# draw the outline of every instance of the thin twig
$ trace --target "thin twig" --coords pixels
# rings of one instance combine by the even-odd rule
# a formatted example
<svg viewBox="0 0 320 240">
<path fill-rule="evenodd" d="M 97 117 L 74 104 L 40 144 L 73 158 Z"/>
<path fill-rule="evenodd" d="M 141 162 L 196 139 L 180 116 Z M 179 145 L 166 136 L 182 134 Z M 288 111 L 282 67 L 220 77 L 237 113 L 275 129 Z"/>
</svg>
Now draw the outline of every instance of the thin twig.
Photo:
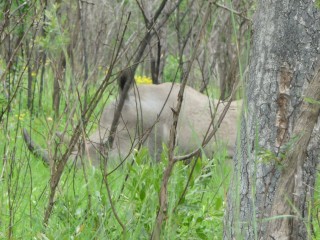
<svg viewBox="0 0 320 240">
<path fill-rule="evenodd" d="M 178 102 L 176 108 L 172 109 L 173 113 L 173 123 L 170 131 L 169 150 L 168 154 L 169 162 L 167 168 L 165 169 L 160 191 L 159 202 L 160 206 L 157 215 L 153 230 L 151 237 L 152 240 L 156 240 L 160 239 L 161 233 L 162 224 L 167 215 L 167 204 L 168 206 L 167 200 L 168 196 L 167 195 L 167 188 L 170 176 L 176 161 L 174 159 L 174 150 L 176 143 L 176 134 L 179 116 L 182 106 L 184 90 L 186 85 L 191 68 L 196 56 L 198 47 L 199 47 L 201 41 L 201 37 L 205 27 L 205 25 L 209 18 L 211 11 L 211 4 L 209 3 L 208 7 L 203 20 L 202 25 L 199 32 L 197 37 L 196 42 L 191 60 L 189 62 L 188 67 L 183 77 L 184 77 L 182 81 L 178 95 Z"/>
<path fill-rule="evenodd" d="M 213 4 L 216 5 L 216 6 L 228 11 L 232 13 L 241 17 L 250 22 L 251 22 L 253 21 L 242 13 L 234 10 L 218 3 L 215 1 L 213 1 Z"/>
<path fill-rule="evenodd" d="M 152 36 L 152 29 L 153 25 L 157 20 L 167 1 L 168 0 L 163 0 L 156 12 L 154 17 L 151 23 L 149 23 L 147 27 L 147 31 L 138 48 L 137 54 L 135 58 L 132 66 L 127 69 L 123 72 L 121 77 L 127 78 L 122 88 L 121 94 L 118 105 L 115 111 L 112 123 L 110 129 L 110 133 L 106 144 L 107 150 L 105 154 L 106 160 L 104 163 L 104 181 L 108 191 L 109 200 L 112 206 L 112 210 L 118 222 L 122 228 L 125 234 L 125 226 L 118 217 L 116 212 L 113 206 L 111 197 L 109 192 L 110 190 L 108 185 L 107 176 L 108 175 L 107 170 L 107 164 L 109 149 L 111 149 L 113 145 L 114 141 L 114 137 L 118 126 L 122 110 L 126 97 L 131 86 L 133 82 L 135 72 L 142 57 L 146 47 L 149 43 Z"/>
<path fill-rule="evenodd" d="M 219 117 L 218 121 L 214 124 L 215 115 L 216 114 L 212 115 L 211 123 L 209 125 L 208 130 L 206 134 L 200 147 L 188 154 L 180 156 L 175 156 L 175 161 L 181 161 L 189 159 L 195 156 L 200 153 L 203 148 L 208 144 L 215 135 L 219 128 L 225 116 L 228 111 L 234 97 L 239 86 L 239 79 L 236 79 L 238 80 L 234 82 L 233 89 L 231 93 L 230 97 L 225 106 L 222 112 Z M 219 99 L 217 106 L 214 106 L 217 110 L 222 99 Z M 214 127 L 210 133 L 210 130 L 211 126 L 215 126 Z"/>
<path fill-rule="evenodd" d="M 49 219 L 51 215 L 54 204 L 54 199 L 57 187 L 59 182 L 65 166 L 69 157 L 78 141 L 81 134 L 81 129 L 87 125 L 89 119 L 102 96 L 105 90 L 109 84 L 109 79 L 111 78 L 112 70 L 118 57 L 120 50 L 123 37 L 126 31 L 126 27 L 122 32 L 122 36 L 119 42 L 117 41 L 115 46 L 112 55 L 112 61 L 110 65 L 110 69 L 106 75 L 105 79 L 103 81 L 93 97 L 89 103 L 86 110 L 82 114 L 81 119 L 78 123 L 74 131 L 74 133 L 71 139 L 68 147 L 66 151 L 61 158 L 56 167 L 56 168 L 52 169 L 53 172 L 50 181 L 50 192 L 48 204 L 46 208 L 43 222 L 45 226 L 47 226 Z"/>
<path fill-rule="evenodd" d="M 143 8 L 138 0 L 136 0 L 136 2 L 143 16 L 144 20 L 146 26 L 148 26 L 150 23 L 149 19 L 147 17 Z"/>
</svg>

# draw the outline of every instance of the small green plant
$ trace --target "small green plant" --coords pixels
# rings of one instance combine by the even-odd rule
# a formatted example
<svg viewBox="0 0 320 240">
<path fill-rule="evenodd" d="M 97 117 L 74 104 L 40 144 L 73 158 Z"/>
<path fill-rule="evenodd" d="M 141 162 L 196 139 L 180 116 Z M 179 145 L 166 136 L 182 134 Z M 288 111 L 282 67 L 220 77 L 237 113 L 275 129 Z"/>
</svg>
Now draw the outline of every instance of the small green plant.
<svg viewBox="0 0 320 240">
<path fill-rule="evenodd" d="M 59 7 L 57 4 L 52 4 L 52 7 L 45 11 L 47 20 L 46 20 L 44 29 L 45 29 L 46 34 L 37 36 L 35 41 L 36 45 L 37 45 L 48 52 L 54 55 L 55 54 L 60 54 L 61 50 L 62 49 L 66 49 L 66 47 L 70 40 L 69 32 L 65 29 L 64 30 L 63 25 L 66 20 L 66 15 L 65 17 L 60 19 L 60 22 L 57 16 L 57 12 Z"/>
<path fill-rule="evenodd" d="M 166 67 L 164 70 L 164 75 L 163 80 L 164 82 L 168 82 L 179 81 L 180 79 L 180 71 L 177 71 L 178 68 L 179 70 L 179 58 L 175 56 L 170 54 L 167 58 L 166 61 Z"/>
</svg>

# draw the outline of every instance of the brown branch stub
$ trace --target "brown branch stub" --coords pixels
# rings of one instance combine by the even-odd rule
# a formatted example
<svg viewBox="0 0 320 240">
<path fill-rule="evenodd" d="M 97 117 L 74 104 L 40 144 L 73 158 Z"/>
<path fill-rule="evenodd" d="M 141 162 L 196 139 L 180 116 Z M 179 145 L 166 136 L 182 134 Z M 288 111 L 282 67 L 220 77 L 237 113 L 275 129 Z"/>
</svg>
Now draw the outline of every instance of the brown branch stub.
<svg viewBox="0 0 320 240">
<path fill-rule="evenodd" d="M 293 130 L 292 137 L 293 138 L 298 136 L 298 139 L 289 150 L 283 163 L 284 167 L 280 177 L 270 213 L 270 218 L 283 215 L 284 217 L 271 220 L 267 229 L 266 236 L 276 239 L 290 239 L 294 237 L 300 226 L 304 226 L 304 220 L 300 215 L 299 202 L 301 202 L 300 196 L 305 196 L 299 192 L 302 190 L 297 186 L 301 183 L 296 182 L 302 180 L 302 171 L 303 165 L 307 158 L 307 148 L 311 138 L 311 135 L 319 117 L 320 113 L 320 105 L 318 102 L 320 99 L 320 67 L 316 72 L 314 77 L 309 84 L 304 93 L 305 99 L 301 105 L 297 120 Z M 306 100 L 306 98 L 314 100 L 310 101 Z"/>
</svg>

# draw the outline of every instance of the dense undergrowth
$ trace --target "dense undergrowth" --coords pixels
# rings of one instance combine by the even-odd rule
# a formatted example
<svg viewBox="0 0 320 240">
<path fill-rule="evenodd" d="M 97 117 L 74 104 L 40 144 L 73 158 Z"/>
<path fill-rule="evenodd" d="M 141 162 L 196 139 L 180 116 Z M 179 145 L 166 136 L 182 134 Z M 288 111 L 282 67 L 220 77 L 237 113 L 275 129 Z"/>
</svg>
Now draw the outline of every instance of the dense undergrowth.
<svg viewBox="0 0 320 240">
<path fill-rule="evenodd" d="M 26 101 L 23 87 L 21 88 L 10 109 L 5 115 L 1 124 L 2 132 L 0 139 L 1 144 L 0 153 L 4 160 L 0 162 L 1 175 L 0 192 L 0 238 L 14 237 L 16 239 L 107 239 L 118 239 L 122 236 L 126 239 L 148 239 L 152 231 L 159 204 L 159 194 L 163 171 L 167 162 L 167 155 L 163 153 L 161 163 L 156 163 L 150 157 L 147 150 L 143 149 L 125 163 L 123 167 L 109 175 L 108 180 L 111 190 L 112 203 L 110 202 L 106 188 L 103 182 L 101 169 L 93 167 L 77 168 L 70 163 L 63 173 L 55 200 L 53 212 L 46 227 L 43 223 L 45 208 L 47 207 L 50 188 L 50 169 L 28 151 L 22 137 L 22 127 L 31 130 L 32 138 L 44 148 L 50 149 L 54 153 L 55 140 L 54 132 L 65 128 L 66 116 L 62 114 L 59 118 L 55 120 L 51 109 L 51 98 L 44 98 L 41 109 L 34 108 L 32 115 L 26 107 Z M 228 179 L 231 169 L 222 150 L 214 158 L 209 160 L 204 157 L 187 165 L 181 162 L 176 165 L 169 182 L 168 217 L 165 224 L 163 234 L 163 239 L 222 239 L 222 234 L 224 203 L 226 198 Z M 106 98 L 102 100 L 88 127 L 89 131 L 95 128 L 97 116 L 101 113 L 101 109 L 111 97 L 106 94 Z M 125 229 L 124 233 L 112 210 L 112 205 Z M 72 123 L 68 132 L 72 135 Z M 75 114 L 74 121 L 78 118 Z M 194 172 L 192 169 L 195 163 Z"/>
<path fill-rule="evenodd" d="M 108 180 L 112 190 L 112 202 L 122 222 L 126 227 L 126 234 L 122 231 L 111 210 L 111 204 L 107 196 L 107 192 L 103 183 L 100 169 L 92 167 L 81 169 L 68 166 L 60 183 L 53 214 L 46 229 L 43 225 L 44 210 L 48 200 L 50 170 L 44 166 L 42 162 L 31 155 L 22 141 L 21 136 L 17 136 L 16 149 L 16 154 L 12 155 L 1 165 L 2 175 L 0 208 L 1 212 L 1 237 L 5 239 L 10 227 L 16 239 L 35 238 L 63 239 L 74 237 L 81 239 L 102 238 L 117 239 L 124 234 L 129 239 L 148 239 L 152 230 L 158 206 L 158 197 L 163 170 L 166 164 L 165 160 L 159 164 L 151 163 L 146 150 L 142 150 L 135 158 L 135 163 L 131 166 L 130 162 L 121 169 L 111 174 Z M 221 239 L 222 229 L 223 205 L 227 189 L 227 180 L 230 170 L 215 159 L 210 161 L 197 161 L 193 176 L 190 176 L 191 165 L 180 163 L 175 167 L 173 175 L 170 180 L 168 217 L 163 235 L 167 239 Z M 190 183 L 185 196 L 181 198 L 189 177 Z M 127 173 L 130 177 L 125 181 Z"/>
</svg>

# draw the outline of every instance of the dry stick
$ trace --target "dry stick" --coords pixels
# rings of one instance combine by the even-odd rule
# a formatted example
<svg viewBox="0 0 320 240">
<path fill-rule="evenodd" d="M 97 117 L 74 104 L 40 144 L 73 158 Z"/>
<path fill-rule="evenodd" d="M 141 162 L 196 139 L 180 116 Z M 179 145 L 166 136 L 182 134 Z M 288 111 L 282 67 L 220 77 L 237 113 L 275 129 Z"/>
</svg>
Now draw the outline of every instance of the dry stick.
<svg viewBox="0 0 320 240">
<path fill-rule="evenodd" d="M 236 87 L 234 87 L 234 90 L 231 95 L 230 99 L 225 107 L 222 113 L 219 117 L 218 122 L 214 125 L 214 129 L 208 134 L 208 131 L 202 143 L 201 147 L 192 152 L 188 154 L 183 156 L 179 156 L 175 157 L 175 161 L 179 161 L 189 159 L 198 155 L 201 153 L 201 149 L 203 149 L 216 133 L 228 110 L 232 101 L 234 95 L 236 91 Z M 177 204 L 171 212 L 175 212 L 176 209 L 181 202 L 185 195 L 188 187 L 191 180 L 191 177 L 194 171 L 198 159 L 196 159 L 189 175 L 187 182 L 183 191 L 179 199 Z M 210 125 L 211 126 L 213 125 L 213 121 L 215 116 L 212 116 L 212 119 Z M 219 102 L 216 107 L 217 108 L 218 108 Z"/>
<path fill-rule="evenodd" d="M 87 46 L 87 42 L 85 30 L 85 22 L 83 14 L 83 8 L 82 10 L 83 4 L 82 6 L 82 1 L 79 0 L 78 3 L 78 8 L 81 26 L 81 31 L 83 47 L 83 56 L 84 72 L 84 87 L 85 91 L 84 96 L 84 111 L 85 111 L 87 107 L 88 95 L 88 85 L 86 83 L 88 79 L 88 73 Z"/>
<path fill-rule="evenodd" d="M 224 108 L 216 124 L 214 124 L 214 121 L 216 112 L 212 115 L 211 124 L 210 122 L 208 130 L 204 138 L 201 147 L 200 147 L 194 151 L 186 155 L 182 156 L 177 156 L 175 157 L 175 161 L 179 161 L 189 159 L 198 155 L 201 153 L 201 149 L 203 149 L 209 142 L 216 133 L 222 122 L 229 108 L 238 86 L 238 81 L 234 83 L 234 85 L 233 90 L 231 94 L 230 98 L 227 104 Z M 174 213 L 177 207 L 182 201 L 182 200 L 186 193 L 188 187 L 197 162 L 197 158 L 194 164 L 189 175 L 187 183 L 181 195 L 177 204 L 172 211 L 172 213 Z M 220 102 L 220 98 L 219 101 L 216 107 L 216 109 L 218 109 Z M 211 126 L 214 126 L 213 130 L 209 133 Z"/>
<path fill-rule="evenodd" d="M 179 62 L 179 66 L 181 70 L 181 76 L 180 78 L 182 82 L 183 80 L 183 74 L 184 76 L 183 69 L 183 54 L 189 40 L 192 33 L 193 28 L 195 25 L 199 17 L 199 14 L 197 14 L 192 23 L 191 26 L 188 31 L 184 40 L 182 38 L 180 34 L 181 33 L 180 29 L 180 25 L 184 18 L 187 14 L 190 11 L 188 10 L 184 13 L 184 14 L 181 19 L 179 19 L 177 18 L 176 26 L 177 30 L 177 37 L 179 52 L 179 57 L 180 55 Z M 194 2 L 193 0 L 187 9 L 191 9 Z M 200 5 L 200 8 L 202 8 L 205 3 L 203 0 L 201 7 Z M 179 13 L 178 16 L 180 15 Z"/>
<path fill-rule="evenodd" d="M 298 236 L 299 226 L 304 225 L 303 220 L 296 216 L 295 215 L 296 211 L 299 210 L 300 191 L 299 186 L 300 182 L 297 182 L 302 179 L 303 165 L 308 158 L 307 153 L 307 148 L 311 138 L 311 135 L 319 117 L 320 113 L 320 68 L 318 68 L 313 78 L 304 92 L 304 100 L 301 105 L 298 117 L 292 133 L 292 138 L 299 136 L 299 138 L 293 145 L 289 151 L 282 165 L 284 165 L 277 187 L 270 216 L 276 219 L 271 220 L 267 229 L 266 236 L 276 239 L 287 239 L 294 236 Z M 293 217 L 278 218 L 279 215 L 291 216 Z"/>
<path fill-rule="evenodd" d="M 89 182 L 87 173 L 85 165 L 83 162 L 83 158 L 80 158 L 81 163 L 83 172 L 83 176 L 84 176 L 85 183 L 88 199 L 87 209 L 84 211 L 86 212 L 84 221 L 86 220 L 90 210 L 91 210 L 92 202 L 92 194 L 89 186 Z M 86 138 L 85 131 L 85 126 L 81 125 L 82 129 L 81 128 L 82 133 L 81 135 L 83 139 L 83 143 L 82 146 L 80 146 L 80 150 L 82 153 L 84 149 L 81 149 L 81 147 L 86 148 L 85 147 L 85 136 Z M 78 90 L 77 88 L 77 93 L 78 101 L 80 104 L 81 106 L 81 100 L 80 95 Z M 81 107 L 80 105 L 80 109 L 82 109 Z M 74 164 L 76 164 L 75 162 Z M 86 99 L 85 100 L 86 102 Z"/>
<path fill-rule="evenodd" d="M 151 37 L 165 24 L 173 12 L 176 10 L 183 0 L 179 0 L 168 12 L 163 14 L 164 15 L 163 18 L 159 19 L 155 18 L 156 17 L 152 18 L 155 19 L 149 22 L 153 23 L 155 23 L 154 24 L 151 24 L 150 28 L 146 28 L 154 31 L 151 32 Z M 133 56 L 138 55 L 137 52 L 138 52 L 140 48 L 138 47 L 134 52 L 132 55 Z M 133 63 L 138 65 L 140 62 L 140 61 L 139 62 L 135 62 Z M 156 20 L 157 20 L 157 25 L 155 28 L 155 24 Z M 131 62 L 132 59 L 130 57 L 129 61 Z M 139 46 L 140 46 L 143 41 L 141 41 Z M 156 14 L 157 17 L 160 14 Z M 141 28 L 138 32 L 140 32 Z"/>
<path fill-rule="evenodd" d="M 146 26 L 148 26 L 150 22 L 146 14 L 145 13 L 144 9 L 143 8 L 138 0 L 136 0 L 136 2 L 143 16 L 144 21 Z"/>
<path fill-rule="evenodd" d="M 173 86 L 174 85 L 172 85 L 168 95 L 167 96 L 161 109 L 156 119 L 151 127 L 145 131 L 145 135 L 144 140 L 142 139 L 138 142 L 139 146 L 141 146 L 147 138 L 147 134 L 148 136 L 150 134 L 152 130 L 158 122 L 165 106 L 166 105 L 172 90 Z M 123 184 L 121 189 L 120 194 L 118 197 L 118 201 L 120 198 L 120 196 L 124 189 L 126 183 L 129 177 L 130 172 L 128 172 L 125 178 L 125 180 Z M 127 159 L 129 155 L 118 165 L 121 166 L 123 162 Z M 119 167 L 116 167 L 115 169 L 108 173 L 108 175 L 109 175 Z M 132 159 L 131 165 L 132 167 L 135 161 Z M 131 152 L 130 150 L 129 152 Z"/>
<path fill-rule="evenodd" d="M 42 102 L 44 79 L 44 74 L 46 69 L 45 62 L 46 64 L 47 55 L 45 51 L 42 53 L 41 54 L 41 58 L 40 62 L 41 66 L 39 66 L 39 68 L 41 67 L 40 79 L 39 96 L 38 107 L 41 112 L 42 108 Z M 43 13 L 42 20 L 44 23 L 47 22 L 46 12 L 48 3 L 47 4 L 47 0 L 45 0 L 43 9 L 44 9 Z M 44 24 L 43 23 L 41 28 L 40 38 L 46 39 L 47 32 Z"/>
<path fill-rule="evenodd" d="M 88 71 L 87 42 L 85 30 L 85 22 L 83 14 L 83 5 L 82 1 L 79 0 L 78 3 L 77 8 L 78 6 L 78 12 L 80 20 L 81 26 L 81 31 L 83 47 L 83 54 L 84 74 L 84 79 L 83 83 L 84 91 L 84 102 L 83 111 L 86 111 L 87 107 L 88 97 L 88 85 L 86 84 L 88 80 Z M 88 195 L 88 206 L 87 211 L 90 211 L 91 205 L 91 192 L 89 188 L 87 174 L 86 175 L 86 170 L 84 164 L 82 164 L 84 177 L 86 183 L 86 187 Z M 83 125 L 82 128 L 82 136 L 85 136 L 85 130 Z M 79 94 L 78 96 L 79 100 L 78 98 L 79 103 L 81 103 Z M 83 142 L 83 148 L 85 145 L 85 139 Z M 82 162 L 82 157 L 81 160 Z"/>
<path fill-rule="evenodd" d="M 128 78 L 123 87 L 117 108 L 115 111 L 111 127 L 110 128 L 110 133 L 106 144 L 107 150 L 105 156 L 106 161 L 104 163 L 104 175 L 103 179 L 107 189 L 108 193 L 108 197 L 114 214 L 118 222 L 122 228 L 124 233 L 126 232 L 125 225 L 122 223 L 115 210 L 114 205 L 112 202 L 111 193 L 107 179 L 108 174 L 107 171 L 107 162 L 109 149 L 111 149 L 113 145 L 115 134 L 118 126 L 121 113 L 126 97 L 134 78 L 134 74 L 138 66 L 138 64 L 143 55 L 144 51 L 152 36 L 151 31 L 154 23 L 160 15 L 167 1 L 168 0 L 163 0 L 160 5 L 156 12 L 154 17 L 147 27 L 147 32 L 142 40 L 137 53 L 136 57 L 132 66 L 123 73 L 127 75 L 126 77 Z"/>
<path fill-rule="evenodd" d="M 252 20 L 246 16 L 241 12 L 236 11 L 232 9 L 220 4 L 215 1 L 212 3 L 214 4 L 218 7 L 228 11 L 232 13 L 241 17 L 250 22 L 252 22 Z"/>
<path fill-rule="evenodd" d="M 133 82 L 135 72 L 142 57 L 145 49 L 150 40 L 152 36 L 151 30 L 152 26 L 152 25 L 148 24 L 146 33 L 139 46 L 137 54 L 132 66 L 126 70 L 125 70 L 124 74 L 126 74 L 128 79 L 127 80 L 122 90 L 118 105 L 116 111 L 115 111 L 113 120 L 112 124 L 110 128 L 110 134 L 108 138 L 107 144 L 107 148 L 112 148 L 114 140 L 115 133 L 118 125 L 121 113 L 124 103 L 126 97 L 131 85 Z M 160 14 L 167 0 L 163 0 L 153 19 L 151 23 L 156 21 Z"/>
<path fill-rule="evenodd" d="M 210 122 L 208 130 L 204 138 L 201 147 L 186 155 L 182 156 L 177 156 L 175 157 L 175 161 L 187 160 L 200 154 L 201 153 L 201 149 L 203 149 L 215 135 L 223 120 L 228 110 L 236 92 L 238 85 L 239 81 L 236 81 L 233 86 L 233 90 L 231 94 L 230 98 L 223 110 L 216 124 L 214 124 L 215 115 L 216 111 L 212 116 L 211 123 Z M 197 162 L 197 158 L 193 166 L 189 175 L 187 183 L 181 195 L 177 204 L 172 211 L 173 214 L 180 203 L 181 203 L 183 198 L 185 195 L 191 179 L 191 177 L 195 168 Z M 220 98 L 219 101 L 216 107 L 216 109 L 218 109 L 220 102 Z M 209 133 L 211 126 L 214 126 L 213 130 Z"/>
<path fill-rule="evenodd" d="M 233 88 L 233 90 L 230 97 L 219 118 L 216 124 L 213 123 L 215 117 L 213 114 L 212 119 L 210 125 L 202 143 L 201 147 L 188 154 L 181 156 L 175 156 L 175 161 L 181 161 L 189 159 L 199 154 L 203 148 L 207 145 L 212 138 L 213 137 L 220 126 L 232 102 L 232 99 L 234 99 L 234 96 L 239 85 L 239 79 L 234 83 Z M 210 129 L 210 126 L 214 126 L 214 128 L 209 134 Z M 221 100 L 221 99 L 219 99 L 219 103 L 216 107 L 217 109 L 219 105 Z"/>
<path fill-rule="evenodd" d="M 179 91 L 178 96 L 178 101 L 176 109 L 172 109 L 173 113 L 173 123 L 170 132 L 169 151 L 168 155 L 169 161 L 167 168 L 165 169 L 161 187 L 160 191 L 159 202 L 160 205 L 154 227 L 151 237 L 152 240 L 156 240 L 160 239 L 161 231 L 162 224 L 167 215 L 167 187 L 169 179 L 175 163 L 174 156 L 174 150 L 176 143 L 176 135 L 178 120 L 182 105 L 184 91 L 191 68 L 192 65 L 196 56 L 197 49 L 198 49 L 205 26 L 205 25 L 209 18 L 211 11 L 211 4 L 210 2 L 205 14 L 202 25 L 197 37 L 196 43 L 192 57 L 190 61 Z"/>
<path fill-rule="evenodd" d="M 136 2 L 140 10 L 144 20 L 144 22 L 147 28 L 149 26 L 150 22 L 143 8 L 138 0 L 136 0 Z M 152 51 L 151 47 L 150 46 L 151 63 L 151 74 L 152 82 L 153 84 L 157 84 L 155 77 L 155 71 L 153 62 Z M 158 39 L 158 51 L 160 47 L 160 39 L 158 35 L 158 32 L 155 30 L 154 32 Z M 160 59 L 160 54 L 158 54 L 158 55 Z"/>
<path fill-rule="evenodd" d="M 127 23 L 129 20 L 130 16 L 129 16 L 126 23 L 125 27 L 122 33 L 122 37 L 117 39 L 119 42 L 118 48 L 114 47 L 114 52 L 113 50 L 112 57 L 113 61 L 111 62 L 110 69 L 100 87 L 97 91 L 88 105 L 86 111 L 82 114 L 82 118 L 76 127 L 68 148 L 58 163 L 57 168 L 52 169 L 53 173 L 50 180 L 50 192 L 48 204 L 46 208 L 43 222 L 45 226 L 47 226 L 49 219 L 51 215 L 54 204 L 54 199 L 57 187 L 59 182 L 65 166 L 69 157 L 78 141 L 80 136 L 82 127 L 87 125 L 87 123 L 94 110 L 102 96 L 106 88 L 109 84 L 109 80 L 111 76 L 112 70 L 118 57 L 123 40 L 123 36 L 126 31 L 127 27 Z"/>
<path fill-rule="evenodd" d="M 3 19 L 0 26 L 0 45 L 2 42 L 7 36 L 5 29 L 9 27 L 10 21 L 10 11 L 12 2 L 10 1 L 6 1 L 4 5 L 3 14 Z M 4 35 L 3 37 L 3 33 L 5 33 Z"/>
<path fill-rule="evenodd" d="M 11 68 L 16 55 L 20 49 L 21 46 L 25 37 L 28 36 L 29 32 L 32 28 L 32 25 L 30 25 L 28 29 L 24 32 L 24 34 L 17 45 L 12 54 L 7 65 L 5 70 L 2 74 L 0 80 L 1 82 L 5 82 L 5 78 L 7 74 Z M 14 99 L 20 88 L 20 84 L 22 81 L 22 75 L 26 69 L 26 67 L 25 67 L 17 83 L 17 85 L 16 89 L 14 89 L 12 96 L 7 102 L 8 102 L 0 114 L 0 122 L 1 122 L 4 115 L 8 110 L 10 108 L 11 104 Z M 30 60 L 31 59 L 27 60 L 30 61 Z"/>
<path fill-rule="evenodd" d="M 157 29 L 159 29 L 166 23 L 169 18 L 169 17 L 179 6 L 183 0 L 178 0 L 177 2 L 172 9 L 165 14 L 165 18 L 161 19 L 163 21 L 159 21 L 159 23 L 157 25 Z"/>
<path fill-rule="evenodd" d="M 106 144 L 107 150 L 105 154 L 105 157 L 106 161 L 104 161 L 103 168 L 104 173 L 103 174 L 103 179 L 107 189 L 109 202 L 110 202 L 113 213 L 122 229 L 125 235 L 126 229 L 125 225 L 121 222 L 121 221 L 115 209 L 113 202 L 112 203 L 111 193 L 108 182 L 107 178 L 108 174 L 107 169 L 107 163 L 109 150 L 112 148 L 116 131 L 118 126 L 121 114 L 122 108 L 123 108 L 126 97 L 129 90 L 134 77 L 134 73 L 137 67 L 137 64 L 134 64 L 133 69 L 130 68 L 124 71 L 127 71 L 123 74 L 128 74 L 129 79 L 126 81 L 121 93 L 120 99 L 116 110 L 114 114 L 113 120 L 110 129 L 110 133 Z M 150 34 L 148 31 L 144 39 L 146 43 Z M 143 53 L 140 48 L 139 54 L 140 53 L 141 53 L 140 58 L 142 57 Z M 139 62 L 139 58 L 137 62 Z M 143 43 L 142 48 L 144 45 Z"/>
<path fill-rule="evenodd" d="M 43 222 L 46 227 L 53 208 L 56 189 L 61 177 L 64 168 L 68 158 L 73 150 L 78 140 L 81 133 L 81 127 L 86 125 L 98 102 L 107 86 L 108 86 L 112 71 L 109 71 L 105 78 L 100 87 L 95 94 L 89 104 L 86 110 L 82 115 L 83 121 L 81 125 L 79 122 L 70 141 L 69 147 L 63 156 L 54 170 L 54 174 L 52 174 L 50 182 L 50 194 L 48 204 L 45 211 L 44 221 Z M 128 22 L 130 17 L 130 14 L 127 20 L 127 22 L 121 38 L 117 37 L 120 41 L 118 49 L 114 48 L 112 55 L 112 59 L 114 59 L 110 66 L 110 70 L 112 70 L 117 60 L 120 53 L 120 49 L 123 41 L 123 36 L 126 31 Z M 155 16 L 159 16 L 161 12 L 160 9 L 163 9 L 163 4 L 167 1 L 163 1 Z M 169 15 L 167 15 L 165 19 L 161 22 L 164 23 L 168 19 Z M 136 69 L 138 61 L 136 61 L 134 68 Z M 140 48 L 138 52 L 141 52 L 142 48 Z M 141 55 L 142 57 L 143 51 Z M 182 1 L 180 0 L 179 3 Z"/>
<path fill-rule="evenodd" d="M 139 121 L 139 113 L 141 116 L 141 122 L 142 120 L 142 108 L 141 104 L 140 95 L 138 90 L 137 88 L 137 93 L 136 95 L 136 91 L 134 91 L 135 97 L 136 108 L 138 123 Z M 119 201 L 122 193 L 124 191 L 125 185 L 128 179 L 129 179 L 130 171 L 128 171 L 128 172 L 126 175 L 120 191 L 120 193 L 118 197 L 118 201 Z M 141 140 L 136 144 L 138 150 L 140 149 L 144 141 L 142 140 L 144 139 L 143 134 L 143 130 L 142 128 L 142 132 L 140 135 L 138 126 L 137 124 L 138 133 L 139 136 L 137 137 Z M 131 160 L 131 167 L 132 167 L 135 161 L 135 159 L 137 155 L 136 151 L 135 153 L 135 157 Z M 129 152 L 129 153 L 133 150 L 131 149 L 135 149 L 134 145 L 134 141 L 132 141 L 131 148 Z M 146 130 L 147 136 L 150 134 Z M 141 125 L 143 126 L 143 121 Z M 129 130 L 126 127 L 127 131 Z M 138 103 L 140 103 L 139 105 L 138 107 Z M 136 96 L 137 94 L 139 96 Z M 136 135 L 137 133 L 137 132 L 135 133 Z M 110 175 L 110 173 L 107 174 Z M 138 102 L 137 100 L 138 97 Z M 134 138 L 136 137 L 135 135 Z M 114 171 L 113 169 L 112 172 Z M 140 109 L 140 111 L 138 110 Z M 140 105 L 140 108 L 139 107 Z M 122 162 L 123 164 L 123 161 Z"/>
<path fill-rule="evenodd" d="M 223 120 L 232 102 L 232 98 L 230 98 L 223 110 L 223 111 L 220 116 L 217 123 L 214 125 L 214 129 L 207 135 L 203 141 L 202 145 L 198 148 L 192 152 L 188 154 L 180 156 L 175 156 L 174 160 L 177 161 L 181 161 L 189 159 L 195 156 L 201 152 L 201 148 L 202 150 L 210 141 L 214 135 L 215 135 Z M 213 125 L 213 119 L 212 118 L 210 126 L 211 125 Z"/>
</svg>

